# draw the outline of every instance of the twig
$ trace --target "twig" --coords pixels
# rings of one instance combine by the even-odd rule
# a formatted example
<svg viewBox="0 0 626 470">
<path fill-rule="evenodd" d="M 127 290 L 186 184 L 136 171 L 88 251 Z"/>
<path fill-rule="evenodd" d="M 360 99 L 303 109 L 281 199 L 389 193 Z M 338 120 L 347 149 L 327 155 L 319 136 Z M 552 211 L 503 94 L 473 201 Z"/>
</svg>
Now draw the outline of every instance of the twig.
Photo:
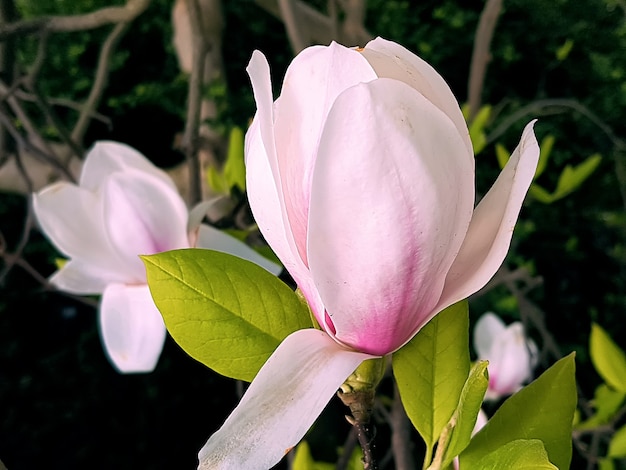
<svg viewBox="0 0 626 470">
<path fill-rule="evenodd" d="M 187 104 L 187 116 L 185 130 L 182 143 L 189 169 L 189 204 L 193 205 L 202 199 L 201 167 L 199 156 L 200 132 L 200 118 L 204 72 L 208 47 L 202 28 L 201 13 L 197 0 L 187 0 L 191 28 L 193 39 L 193 55 L 192 68 L 189 81 Z"/>
<path fill-rule="evenodd" d="M 308 45 L 302 36 L 302 32 L 299 23 L 295 10 L 294 4 L 294 0 L 278 0 L 282 19 L 285 26 L 291 47 L 294 53 L 297 54 L 304 49 Z"/>
<path fill-rule="evenodd" d="M 389 422 L 391 427 L 392 433 L 391 441 L 396 470 L 413 470 L 416 468 L 412 453 L 411 439 L 410 435 L 411 431 L 411 424 L 402 403 L 397 385 L 394 379 L 394 397 Z"/>
<path fill-rule="evenodd" d="M 94 81 L 87 99 L 83 106 L 78 119 L 71 134 L 71 140 L 75 142 L 82 142 L 85 133 L 91 118 L 98 106 L 107 84 L 110 71 L 110 61 L 116 46 L 123 35 L 130 25 L 128 21 L 117 23 L 107 37 L 101 48 Z"/>
<path fill-rule="evenodd" d="M 129 22 L 146 10 L 152 0 L 128 0 L 125 6 L 107 7 L 88 13 L 80 15 L 63 15 L 25 20 L 3 25 L 0 26 L 0 41 L 11 37 L 15 35 L 20 35 L 29 34 L 40 31 L 57 32 L 68 32 L 94 29 L 109 24 L 116 24 L 124 22 Z"/>
<path fill-rule="evenodd" d="M 502 0 L 487 0 L 480 17 L 475 37 L 469 75 L 468 88 L 469 120 L 473 120 L 481 105 L 481 98 L 487 67 L 491 57 L 490 48 L 493 35 L 502 7 Z"/>
</svg>

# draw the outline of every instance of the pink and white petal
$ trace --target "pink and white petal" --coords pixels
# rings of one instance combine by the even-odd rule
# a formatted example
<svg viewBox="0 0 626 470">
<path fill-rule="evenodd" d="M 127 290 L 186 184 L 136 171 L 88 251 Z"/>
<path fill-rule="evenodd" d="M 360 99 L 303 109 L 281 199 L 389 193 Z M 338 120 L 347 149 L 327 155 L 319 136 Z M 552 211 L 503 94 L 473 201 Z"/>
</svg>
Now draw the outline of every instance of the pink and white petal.
<svg viewBox="0 0 626 470">
<path fill-rule="evenodd" d="M 504 323 L 498 316 L 491 312 L 487 312 L 480 317 L 475 326 L 473 332 L 473 340 L 474 348 L 479 358 L 489 360 L 491 356 L 492 347 L 499 337 L 503 335 L 506 329 L 506 325 Z"/>
<path fill-rule="evenodd" d="M 124 172 L 131 169 L 140 171 L 151 175 L 162 180 L 165 184 L 169 185 L 173 189 L 177 189 L 169 176 L 162 170 L 157 167 L 138 151 L 131 147 L 122 143 L 111 141 L 99 141 L 90 149 L 86 156 L 80 180 L 80 186 L 91 191 L 96 191 L 110 175 L 116 172 Z"/>
<path fill-rule="evenodd" d="M 62 268 L 56 272 L 50 277 L 49 282 L 54 285 L 57 289 L 67 292 L 79 295 L 83 295 L 102 294 L 106 287 L 113 282 L 122 282 L 120 274 L 102 269 L 100 266 L 88 263 L 80 259 L 71 259 L 66 261 Z"/>
<path fill-rule="evenodd" d="M 80 266 L 90 266 L 101 275 L 109 282 L 123 282 L 130 279 L 125 271 L 123 261 L 119 258 L 106 237 L 101 207 L 101 200 L 93 193 L 66 182 L 59 182 L 45 188 L 40 192 L 33 195 L 33 207 L 40 227 L 45 235 L 56 247 L 64 255 L 79 262 Z"/>
<path fill-rule="evenodd" d="M 189 248 L 189 241 L 187 231 L 188 212 L 184 202 L 178 192 L 172 189 L 161 180 L 135 170 L 128 170 L 123 173 L 115 173 L 108 178 L 102 189 L 104 219 L 111 244 L 124 260 L 128 271 L 139 284 L 145 282 L 145 268 L 138 255 L 152 254 L 179 248 Z"/>
<path fill-rule="evenodd" d="M 162 318 L 153 301 L 147 285 L 133 285 L 111 284 L 104 292 L 100 306 L 99 323 L 101 338 L 106 352 L 111 362 L 120 373 L 144 373 L 154 371 L 163 347 L 166 335 L 166 329 Z"/>
<path fill-rule="evenodd" d="M 528 381 L 531 377 L 531 358 L 523 329 L 523 325 L 519 322 L 515 322 L 507 327 L 503 333 L 496 340 L 492 351 L 493 361 L 497 369 L 497 374 L 493 383 L 490 379 L 490 388 L 502 395 L 512 394 L 520 388 L 524 382 Z"/>
<path fill-rule="evenodd" d="M 307 267 L 301 258 L 295 245 L 282 200 L 279 196 L 282 192 L 275 180 L 270 164 L 270 159 L 261 134 L 261 116 L 258 112 L 246 135 L 246 184 L 250 206 L 261 233 L 270 246 L 301 289 L 312 310 L 316 314 L 318 321 L 324 317 L 324 309 Z M 264 61 L 264 57 L 260 54 L 255 61 Z"/>
<path fill-rule="evenodd" d="M 282 266 L 275 263 L 269 260 L 239 240 L 215 228 L 203 223 L 199 228 L 198 234 L 197 247 L 213 250 L 234 255 L 238 257 L 252 262 L 260 266 L 276 276 L 282 271 Z"/>
<path fill-rule="evenodd" d="M 420 92 L 430 101 L 447 115 L 454 123 L 467 148 L 467 155 L 473 162 L 474 154 L 467 125 L 456 98 L 448 85 L 440 74 L 429 64 L 402 46 L 394 42 L 378 37 L 367 44 L 361 51 L 364 56 L 370 63 L 378 75 L 380 77 L 397 79 L 406 83 Z"/>
<path fill-rule="evenodd" d="M 310 267 L 315 283 L 336 330 L 336 338 L 356 349 L 376 354 L 387 354 L 403 345 L 432 317 L 432 311 L 438 300 L 448 271 L 460 247 L 472 214 L 474 187 L 472 164 L 465 158 L 465 146 L 454 125 L 446 115 L 405 83 L 389 79 L 380 79 L 370 83 L 357 85 L 339 96 L 328 117 L 313 178 L 308 239 Z"/>
<path fill-rule="evenodd" d="M 520 143 L 513 153 L 507 164 L 492 187 L 479 203 L 473 215 L 470 226 L 460 251 L 446 278 L 446 284 L 436 310 L 440 311 L 458 301 L 466 298 L 479 290 L 492 278 L 506 257 L 514 229 L 525 197 L 534 177 L 539 157 L 539 146 L 533 131 L 535 121 L 531 121 L 524 129 Z"/>
<path fill-rule="evenodd" d="M 282 186 L 289 223 L 301 257 L 306 265 L 306 238 L 312 175 L 317 155 L 317 148 L 327 115 L 337 96 L 350 87 L 360 83 L 375 80 L 377 76 L 363 56 L 354 50 L 332 42 L 328 47 L 316 46 L 310 47 L 301 52 L 293 61 L 286 72 L 280 96 L 275 105 L 275 134 L 277 155 L 280 171 Z"/>
<path fill-rule="evenodd" d="M 224 470 L 267 470 L 277 464 L 289 450 L 299 442 L 345 380 L 363 361 L 373 356 L 344 349 L 321 330 L 307 329 L 294 332 L 282 342 L 259 372 L 244 395 L 241 401 L 219 430 L 211 436 L 199 453 L 199 469 Z"/>
</svg>

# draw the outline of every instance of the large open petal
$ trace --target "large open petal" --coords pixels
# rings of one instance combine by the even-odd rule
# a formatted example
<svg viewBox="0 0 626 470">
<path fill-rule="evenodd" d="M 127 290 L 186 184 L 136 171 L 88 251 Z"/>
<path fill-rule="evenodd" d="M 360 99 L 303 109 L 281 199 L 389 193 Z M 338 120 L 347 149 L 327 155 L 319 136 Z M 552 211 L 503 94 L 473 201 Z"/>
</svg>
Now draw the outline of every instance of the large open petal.
<svg viewBox="0 0 626 470">
<path fill-rule="evenodd" d="M 197 247 L 202 248 L 210 249 L 234 255 L 252 262 L 262 267 L 273 274 L 278 275 L 282 270 L 282 266 L 271 261 L 260 254 L 247 245 L 232 236 L 206 224 L 202 224 L 199 228 L 198 234 Z"/>
<path fill-rule="evenodd" d="M 506 325 L 504 323 L 498 316 L 491 312 L 487 312 L 480 317 L 475 326 L 473 332 L 473 342 L 475 351 L 480 359 L 488 359 L 491 355 L 492 347 L 497 338 L 503 335 L 506 329 Z"/>
<path fill-rule="evenodd" d="M 308 329 L 295 332 L 286 338 L 267 361 L 253 381 L 239 404 L 222 426 L 208 441 L 199 453 L 199 469 L 224 470 L 266 470 L 274 466 L 294 446 L 299 442 L 344 381 L 363 360 L 373 358 L 369 355 L 344 349 L 323 332 L 318 330 Z"/>
<path fill-rule="evenodd" d="M 130 275 L 126 272 L 123 261 L 110 244 L 105 232 L 104 220 L 102 216 L 101 201 L 96 194 L 66 182 L 60 182 L 49 186 L 33 196 L 33 206 L 39 225 L 44 233 L 61 253 L 78 262 L 70 269 L 76 274 L 81 274 L 76 268 L 93 266 L 92 274 L 106 282 L 124 282 L 131 279 Z M 84 276 L 91 277 L 86 271 Z"/>
<path fill-rule="evenodd" d="M 258 110 L 252 124 L 246 134 L 246 182 L 250 206 L 263 236 L 298 284 L 312 309 L 319 317 L 323 318 L 323 307 L 307 267 L 299 254 L 289 223 L 284 201 L 280 174 L 278 168 L 274 139 L 272 90 L 267 60 L 260 52 L 254 51 L 247 70 L 251 79 Z"/>
<path fill-rule="evenodd" d="M 321 142 L 312 186 L 309 231 L 309 256 L 311 272 L 324 304 L 335 326 L 337 338 L 356 349 L 377 354 L 388 353 L 401 346 L 427 321 L 440 295 L 446 275 L 460 247 L 471 218 L 474 192 L 473 167 L 466 157 L 465 145 L 451 120 L 415 90 L 404 83 L 390 79 L 380 79 L 372 82 L 355 86 L 339 96 L 329 115 Z"/>
<path fill-rule="evenodd" d="M 380 77 L 397 79 L 406 83 L 420 92 L 430 101 L 447 115 L 454 123 L 467 148 L 467 156 L 473 161 L 474 155 L 467 125 L 456 98 L 448 85 L 440 74 L 428 63 L 402 46 L 394 42 L 378 37 L 367 44 L 362 52 Z"/>
<path fill-rule="evenodd" d="M 112 283 L 123 282 L 122 277 L 118 272 L 114 272 L 103 269 L 98 265 L 84 261 L 80 259 L 70 259 L 65 262 L 62 267 L 50 277 L 49 282 L 59 289 L 63 291 L 79 295 L 102 294 L 106 287 Z"/>
<path fill-rule="evenodd" d="M 149 174 L 161 180 L 173 189 L 176 189 L 172 180 L 165 172 L 154 165 L 148 159 L 135 149 L 127 145 L 112 141 L 99 141 L 90 149 L 86 156 L 80 180 L 80 186 L 86 189 L 93 191 L 97 190 L 101 185 L 103 181 L 113 173 L 133 169 Z"/>
<path fill-rule="evenodd" d="M 105 183 L 102 190 L 104 218 L 108 235 L 112 244 L 126 263 L 126 267 L 137 282 L 145 282 L 145 267 L 137 255 L 152 254 L 174 249 L 189 247 L 187 228 L 188 211 L 180 195 L 161 180 L 147 174 L 133 170 L 111 174 Z"/>
<path fill-rule="evenodd" d="M 317 147 L 328 112 L 338 95 L 348 88 L 359 83 L 368 82 L 377 78 L 372 68 L 362 54 L 333 42 L 328 47 L 316 46 L 310 47 L 299 53 L 287 69 L 280 97 L 276 102 L 275 113 L 275 129 L 276 147 L 286 208 L 290 225 L 301 257 L 307 265 L 306 250 L 306 239 L 310 193 L 313 169 L 317 155 Z"/>
<path fill-rule="evenodd" d="M 164 344 L 166 333 L 165 325 L 161 316 L 153 301 L 147 285 L 135 285 L 111 284 L 104 292 L 100 307 L 99 321 L 100 331 L 105 350 L 112 364 L 122 373 L 132 373 L 151 372 L 155 368 Z"/>
<path fill-rule="evenodd" d="M 446 278 L 446 284 L 437 308 L 441 310 L 454 303 L 478 291 L 491 279 L 501 265 L 507 253 L 522 204 L 535 173 L 539 156 L 539 147 L 533 130 L 534 120 L 525 127 L 519 144 L 511 156 L 507 164 L 492 187 L 480 202 L 473 214 L 470 226 L 460 251 Z"/>
</svg>

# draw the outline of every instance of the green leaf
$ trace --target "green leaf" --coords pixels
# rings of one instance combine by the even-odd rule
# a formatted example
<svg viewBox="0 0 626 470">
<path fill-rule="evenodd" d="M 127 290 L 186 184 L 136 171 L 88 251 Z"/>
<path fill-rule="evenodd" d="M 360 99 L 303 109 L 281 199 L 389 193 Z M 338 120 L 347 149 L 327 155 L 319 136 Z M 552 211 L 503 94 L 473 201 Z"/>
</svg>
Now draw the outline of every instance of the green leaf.
<svg viewBox="0 0 626 470">
<path fill-rule="evenodd" d="M 555 53 L 556 59 L 560 62 L 564 61 L 568 56 L 573 48 L 574 42 L 572 39 L 567 39 L 556 51 Z"/>
<path fill-rule="evenodd" d="M 559 470 L 556 466 L 551 463 L 544 447 L 541 441 L 537 439 L 519 439 L 508 443 L 488 454 L 479 461 L 476 466 L 466 467 L 475 470 L 500 470 L 504 469 L 511 470 Z"/>
<path fill-rule="evenodd" d="M 615 432 L 610 441 L 609 446 L 608 453 L 608 457 L 615 458 L 626 458 L 626 425 L 624 425 Z"/>
<path fill-rule="evenodd" d="M 210 166 L 207 170 L 206 175 L 208 185 L 211 190 L 216 193 L 223 194 L 228 194 L 229 192 L 225 181 L 223 176 L 214 166 Z"/>
<path fill-rule="evenodd" d="M 436 315 L 409 343 L 393 354 L 392 359 L 393 371 L 403 404 L 411 421 L 431 451 L 440 434 L 456 408 L 470 368 L 469 349 L 469 326 L 467 301 L 461 301 Z"/>
<path fill-rule="evenodd" d="M 224 177 L 229 189 L 237 186 L 242 192 L 245 191 L 246 185 L 244 150 L 244 131 L 235 125 L 230 132 L 227 157 L 224 166 Z"/>
<path fill-rule="evenodd" d="M 478 155 L 484 148 L 486 144 L 486 135 L 484 130 L 491 115 L 491 105 L 484 105 L 479 109 L 469 126 L 469 133 L 475 155 Z"/>
<path fill-rule="evenodd" d="M 535 174 L 533 180 L 537 179 L 544 171 L 546 167 L 554 145 L 555 139 L 554 135 L 548 135 L 542 139 L 540 147 L 540 154 Z"/>
<path fill-rule="evenodd" d="M 572 423 L 577 401 L 577 391 L 576 386 L 574 352 L 557 362 L 533 382 L 507 399 L 500 407 L 486 425 L 472 440 L 460 457 L 461 468 L 469 468 L 474 469 L 480 460 L 490 453 L 510 442 L 520 439 L 538 439 L 542 441 L 551 462 L 561 469 L 569 468 L 572 450 Z"/>
<path fill-rule="evenodd" d="M 482 405 L 485 393 L 488 387 L 489 381 L 487 370 L 488 361 L 478 361 L 472 368 L 468 378 L 463 387 L 458 405 L 450 421 L 452 425 L 450 440 L 445 451 L 443 461 L 443 468 L 451 463 L 467 446 L 470 442 L 477 417 Z"/>
<path fill-rule="evenodd" d="M 585 421 L 575 425 L 575 429 L 582 430 L 591 429 L 609 423 L 614 417 L 626 397 L 626 393 L 611 388 L 605 383 L 598 385 L 595 391 L 593 403 L 596 410 L 595 414 Z"/>
<path fill-rule="evenodd" d="M 529 189 L 529 195 L 533 198 L 544 204 L 550 204 L 555 201 L 553 195 L 543 188 L 536 183 L 532 183 Z"/>
<path fill-rule="evenodd" d="M 591 360 L 596 370 L 606 383 L 618 391 L 626 393 L 626 355 L 611 339 L 607 333 L 598 325 L 593 323 L 590 336 L 590 352 Z"/>
<path fill-rule="evenodd" d="M 316 462 L 313 458 L 310 447 L 306 441 L 302 441 L 297 445 L 293 461 L 291 465 L 291 470 L 335 470 L 335 464 L 320 462 Z"/>
<path fill-rule="evenodd" d="M 615 465 L 612 459 L 600 459 L 598 462 L 598 470 L 615 470 Z"/>
<path fill-rule="evenodd" d="M 510 157 L 510 154 L 506 148 L 501 144 L 497 143 L 495 147 L 496 155 L 500 168 L 501 169 L 503 169 L 508 161 Z"/>
<path fill-rule="evenodd" d="M 580 187 L 585 180 L 592 174 L 601 162 L 601 156 L 598 154 L 594 154 L 578 165 L 574 167 L 567 165 L 564 169 L 559 177 L 556 188 L 553 194 L 554 200 L 560 199 L 571 193 Z"/>
<path fill-rule="evenodd" d="M 283 339 L 296 330 L 311 327 L 308 310 L 296 294 L 287 285 L 258 265 L 229 254 L 203 249 L 182 249 L 142 257 L 146 266 L 148 283 L 155 303 L 164 318 L 167 329 L 176 342 L 191 356 L 222 375 L 250 382 L 261 367 Z"/>
</svg>

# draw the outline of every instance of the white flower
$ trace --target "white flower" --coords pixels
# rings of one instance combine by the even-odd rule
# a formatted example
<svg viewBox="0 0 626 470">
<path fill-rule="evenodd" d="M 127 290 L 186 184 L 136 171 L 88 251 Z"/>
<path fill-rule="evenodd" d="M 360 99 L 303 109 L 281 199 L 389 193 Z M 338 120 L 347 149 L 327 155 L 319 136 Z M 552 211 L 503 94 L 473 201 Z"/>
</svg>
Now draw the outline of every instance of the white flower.
<svg viewBox="0 0 626 470">
<path fill-rule="evenodd" d="M 194 246 L 229 252 L 256 262 L 276 274 L 279 268 L 239 241 L 207 225 L 188 226 L 189 212 L 170 177 L 133 148 L 120 143 L 103 141 L 96 144 L 87 154 L 78 185 L 62 181 L 49 186 L 33 195 L 34 209 L 41 229 L 50 240 L 69 260 L 51 277 L 50 282 L 60 290 L 79 295 L 102 295 L 99 313 L 99 327 L 104 347 L 112 364 L 122 373 L 149 372 L 155 368 L 165 340 L 166 330 L 161 316 L 152 300 L 146 280 L 145 268 L 139 256 Z"/>
<path fill-rule="evenodd" d="M 513 394 L 521 388 L 523 384 L 532 379 L 532 371 L 537 361 L 537 345 L 525 335 L 523 325 L 519 322 L 514 322 L 507 327 L 499 317 L 491 312 L 486 312 L 476 323 L 474 331 L 474 344 L 479 360 L 489 360 L 488 370 L 489 374 L 489 386 L 485 396 L 486 400 L 494 400 L 504 396 Z"/>
</svg>

